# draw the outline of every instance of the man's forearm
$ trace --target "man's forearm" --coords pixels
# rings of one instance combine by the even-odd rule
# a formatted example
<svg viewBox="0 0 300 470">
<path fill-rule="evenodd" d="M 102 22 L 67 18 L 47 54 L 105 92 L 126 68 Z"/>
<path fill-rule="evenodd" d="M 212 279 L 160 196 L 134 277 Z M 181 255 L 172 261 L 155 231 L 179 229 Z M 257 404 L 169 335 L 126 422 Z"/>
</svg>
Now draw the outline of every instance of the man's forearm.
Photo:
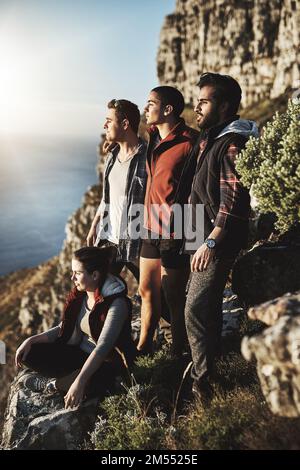
<svg viewBox="0 0 300 470">
<path fill-rule="evenodd" d="M 207 238 L 211 238 L 215 240 L 217 245 L 218 244 L 222 241 L 222 240 L 226 234 L 226 229 L 216 226 L 212 231 Z"/>
<path fill-rule="evenodd" d="M 100 221 L 101 217 L 100 213 L 97 212 L 99 211 L 97 211 L 95 216 L 92 222 L 91 227 L 92 228 L 96 228 L 98 224 Z"/>
</svg>

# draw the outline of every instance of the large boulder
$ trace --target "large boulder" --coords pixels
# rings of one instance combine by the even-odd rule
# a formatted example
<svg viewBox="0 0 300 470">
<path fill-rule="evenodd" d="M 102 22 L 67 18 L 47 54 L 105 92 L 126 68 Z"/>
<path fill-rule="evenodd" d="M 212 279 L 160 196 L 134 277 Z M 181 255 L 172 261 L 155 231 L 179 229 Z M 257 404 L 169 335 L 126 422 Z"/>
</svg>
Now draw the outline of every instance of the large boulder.
<svg viewBox="0 0 300 470">
<path fill-rule="evenodd" d="M 246 360 L 250 360 L 255 359 L 257 363 L 257 370 L 263 393 L 273 413 L 281 416 L 290 417 L 300 417 L 300 315 L 294 316 L 284 315 L 272 326 L 266 329 L 260 334 L 250 338 L 245 337 L 242 342 L 242 353 Z"/>
<path fill-rule="evenodd" d="M 258 320 L 270 326 L 275 324 L 279 318 L 285 315 L 293 316 L 300 315 L 300 291 L 294 293 L 288 293 L 283 296 L 276 298 L 272 300 L 256 306 L 250 308 L 248 312 L 249 318 L 253 320 Z"/>
<path fill-rule="evenodd" d="M 238 259 L 234 266 L 232 278 L 232 287 L 234 292 L 238 295 L 239 299 L 247 305 L 251 306 L 273 299 L 288 292 L 300 290 L 300 246 L 294 245 L 287 245 L 265 244 L 254 248 Z"/>
<path fill-rule="evenodd" d="M 24 386 L 24 381 L 32 372 L 26 370 L 19 373 L 11 385 L 5 417 L 3 430 L 1 447 L 4 449 L 29 450 L 70 450 L 79 449 L 83 446 L 84 441 L 87 437 L 87 432 L 92 429 L 97 415 L 97 407 L 98 403 L 97 399 L 88 401 L 78 408 L 65 410 L 63 398 L 59 393 L 46 396 L 41 393 L 34 393 Z"/>
</svg>

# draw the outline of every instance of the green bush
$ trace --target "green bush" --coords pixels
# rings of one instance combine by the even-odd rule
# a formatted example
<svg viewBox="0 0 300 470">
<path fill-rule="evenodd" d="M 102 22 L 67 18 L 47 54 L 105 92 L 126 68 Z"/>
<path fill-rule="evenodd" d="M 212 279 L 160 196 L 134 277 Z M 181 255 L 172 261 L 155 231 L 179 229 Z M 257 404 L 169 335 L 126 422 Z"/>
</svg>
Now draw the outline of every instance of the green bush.
<svg viewBox="0 0 300 470">
<path fill-rule="evenodd" d="M 255 401 L 253 398 L 253 393 L 236 388 L 233 392 L 227 393 L 225 397 L 217 396 L 211 404 L 209 410 L 197 405 L 184 420 L 180 419 L 177 428 L 177 447 L 193 449 L 214 450 L 248 449 L 243 440 L 243 431 L 246 429 L 252 429 L 256 426 L 253 418 L 261 409 L 262 405 L 259 400 Z"/>
<path fill-rule="evenodd" d="M 161 411 L 157 405 L 157 399 L 153 395 L 151 387 L 137 384 L 126 390 L 127 394 L 118 395 L 106 398 L 101 407 L 102 416 L 98 416 L 94 431 L 90 434 L 91 442 L 96 450 L 138 450 L 163 449 L 167 424 L 166 421 L 167 415 Z"/>
<path fill-rule="evenodd" d="M 276 216 L 275 228 L 282 234 L 299 224 L 300 208 L 300 194 L 299 190 L 300 184 L 300 103 L 289 101 L 287 112 L 280 115 L 276 113 L 272 121 L 266 124 L 262 136 L 258 139 L 250 138 L 245 148 L 238 157 L 236 166 L 241 178 L 242 183 L 251 190 L 258 203 L 258 209 L 260 213 L 272 213 Z"/>
</svg>

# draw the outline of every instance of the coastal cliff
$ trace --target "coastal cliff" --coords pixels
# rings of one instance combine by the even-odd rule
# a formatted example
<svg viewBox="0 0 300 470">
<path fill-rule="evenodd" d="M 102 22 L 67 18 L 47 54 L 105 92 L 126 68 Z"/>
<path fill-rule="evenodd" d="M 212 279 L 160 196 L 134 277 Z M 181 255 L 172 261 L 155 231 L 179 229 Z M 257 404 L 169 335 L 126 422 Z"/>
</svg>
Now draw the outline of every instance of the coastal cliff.
<svg viewBox="0 0 300 470">
<path fill-rule="evenodd" d="M 259 0 L 177 0 L 175 12 L 167 16 L 161 31 L 159 49 L 157 59 L 157 70 L 160 83 L 179 87 L 184 95 L 187 103 L 194 103 L 197 91 L 196 84 L 200 74 L 209 71 L 228 74 L 238 79 L 243 91 L 242 106 L 249 106 L 267 98 L 276 98 L 290 88 L 298 88 L 300 76 L 300 3 L 295 0 L 271 0 L 267 2 Z"/>
</svg>

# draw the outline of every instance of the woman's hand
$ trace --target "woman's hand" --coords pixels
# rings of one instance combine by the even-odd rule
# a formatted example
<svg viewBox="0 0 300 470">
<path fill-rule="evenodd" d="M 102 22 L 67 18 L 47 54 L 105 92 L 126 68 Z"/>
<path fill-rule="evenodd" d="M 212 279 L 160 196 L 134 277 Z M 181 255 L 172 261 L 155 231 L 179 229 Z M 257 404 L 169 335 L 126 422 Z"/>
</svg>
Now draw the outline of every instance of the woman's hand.
<svg viewBox="0 0 300 470">
<path fill-rule="evenodd" d="M 33 340 L 31 336 L 30 338 L 26 339 L 19 347 L 16 352 L 15 357 L 15 363 L 16 367 L 21 367 L 23 362 L 24 362 L 29 352 L 34 341 Z"/>
<path fill-rule="evenodd" d="M 72 408 L 78 406 L 82 401 L 84 397 L 85 386 L 77 377 L 72 384 L 64 398 L 65 404 L 65 409 L 70 408 L 68 407 Z"/>
</svg>

